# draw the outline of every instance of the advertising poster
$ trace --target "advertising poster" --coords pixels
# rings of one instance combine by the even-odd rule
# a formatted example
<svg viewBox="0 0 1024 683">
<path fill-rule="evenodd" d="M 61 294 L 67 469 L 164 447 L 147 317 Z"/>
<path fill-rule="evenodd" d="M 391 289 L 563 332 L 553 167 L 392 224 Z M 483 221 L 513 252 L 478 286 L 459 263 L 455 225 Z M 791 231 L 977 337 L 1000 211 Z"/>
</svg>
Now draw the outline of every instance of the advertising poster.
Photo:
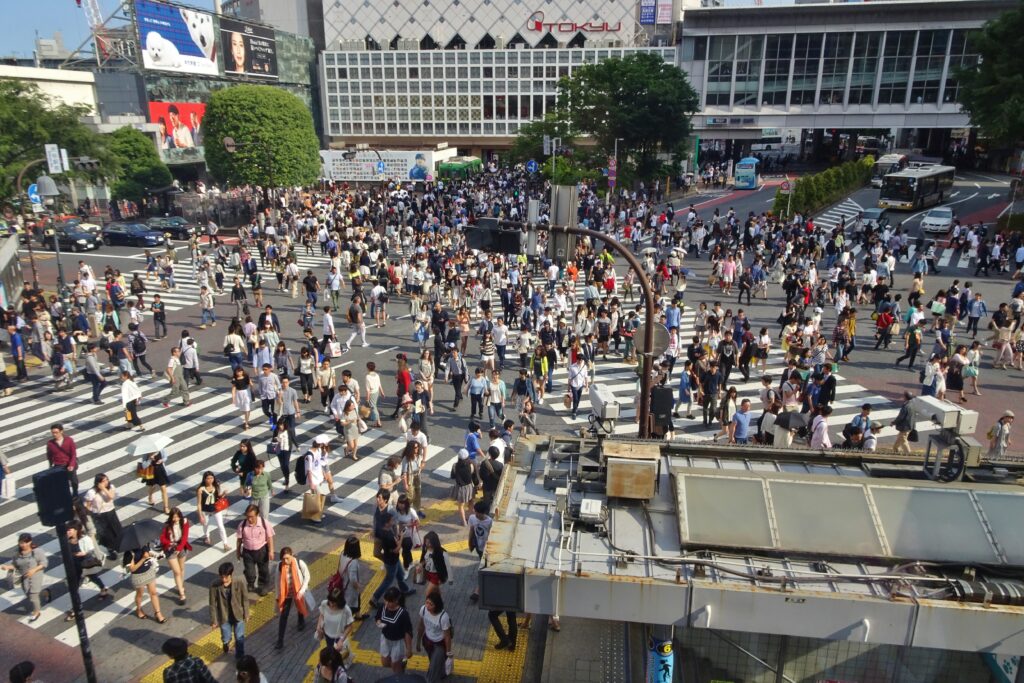
<svg viewBox="0 0 1024 683">
<path fill-rule="evenodd" d="M 205 111 L 205 103 L 167 102 L 149 102 L 149 121 L 159 125 L 158 141 L 162 157 L 165 163 L 196 163 L 204 160 L 202 121 Z"/>
<path fill-rule="evenodd" d="M 661 25 L 673 23 L 673 0 L 657 0 L 656 24 Z"/>
<path fill-rule="evenodd" d="M 640 5 L 639 23 L 642 25 L 655 25 L 656 0 L 641 0 Z"/>
<path fill-rule="evenodd" d="M 342 151 L 320 151 L 323 164 L 323 177 L 336 181 L 363 182 L 375 182 L 380 180 L 381 175 L 390 180 L 413 181 L 434 181 L 434 163 L 442 159 L 435 159 L 435 153 L 431 151 L 398 151 L 380 150 L 380 161 L 373 151 L 359 151 L 354 159 L 348 160 L 344 158 Z M 378 173 L 378 166 L 383 160 L 383 174 Z"/>
<path fill-rule="evenodd" d="M 270 79 L 278 78 L 276 43 L 273 29 L 222 17 L 220 21 L 220 36 L 223 55 L 224 73 L 229 76 L 246 76 Z"/>
<path fill-rule="evenodd" d="M 134 0 L 136 19 L 144 68 L 185 74 L 218 75 L 217 55 L 213 17 L 210 13 L 176 7 L 148 0 Z"/>
</svg>

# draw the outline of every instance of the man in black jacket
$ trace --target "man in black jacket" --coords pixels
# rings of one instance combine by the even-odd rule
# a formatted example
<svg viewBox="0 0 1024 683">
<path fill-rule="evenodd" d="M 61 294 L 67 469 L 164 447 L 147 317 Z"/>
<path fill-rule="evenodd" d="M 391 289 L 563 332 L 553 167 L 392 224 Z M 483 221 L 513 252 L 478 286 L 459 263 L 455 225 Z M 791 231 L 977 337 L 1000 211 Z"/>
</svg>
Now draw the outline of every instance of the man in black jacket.
<svg viewBox="0 0 1024 683">
<path fill-rule="evenodd" d="M 831 364 L 825 363 L 822 368 L 823 379 L 818 399 L 818 405 L 829 405 L 835 401 L 837 381 L 832 372 Z"/>
</svg>

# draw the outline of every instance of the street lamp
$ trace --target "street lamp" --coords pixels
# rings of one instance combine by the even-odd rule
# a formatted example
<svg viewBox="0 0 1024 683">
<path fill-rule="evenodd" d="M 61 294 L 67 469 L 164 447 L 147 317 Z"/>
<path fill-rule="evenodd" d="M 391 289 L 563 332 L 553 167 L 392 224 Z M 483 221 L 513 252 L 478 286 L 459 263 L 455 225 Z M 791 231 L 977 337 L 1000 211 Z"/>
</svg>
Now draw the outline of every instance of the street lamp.
<svg viewBox="0 0 1024 683">
<path fill-rule="evenodd" d="M 34 166 L 44 163 L 48 160 L 44 158 L 32 160 L 25 165 L 17 175 L 16 182 L 17 195 L 21 201 L 21 208 L 23 213 L 25 207 L 30 203 L 27 195 L 24 190 L 23 183 L 24 176 L 27 171 Z M 38 289 L 39 287 L 38 275 L 32 243 L 32 233 L 26 230 L 27 236 L 26 240 L 31 267 L 33 288 Z"/>
<path fill-rule="evenodd" d="M 54 199 L 60 196 L 60 192 L 54 180 L 46 174 L 38 177 L 36 181 L 37 191 L 41 198 L 46 199 Z M 62 301 L 64 300 L 64 294 L 66 285 L 60 256 L 59 239 L 57 234 L 56 225 L 54 225 L 53 245 L 58 271 L 58 293 Z"/>
</svg>

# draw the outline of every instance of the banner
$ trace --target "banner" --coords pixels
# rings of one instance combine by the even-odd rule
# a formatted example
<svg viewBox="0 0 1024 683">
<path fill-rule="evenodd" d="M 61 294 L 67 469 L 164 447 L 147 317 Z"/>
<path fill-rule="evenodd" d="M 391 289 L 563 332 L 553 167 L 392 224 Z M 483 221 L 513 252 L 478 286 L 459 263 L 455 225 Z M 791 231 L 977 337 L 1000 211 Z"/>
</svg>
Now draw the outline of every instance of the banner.
<svg viewBox="0 0 1024 683">
<path fill-rule="evenodd" d="M 213 18 L 209 13 L 176 7 L 148 0 L 135 0 L 136 21 L 143 64 L 145 69 L 214 76 L 218 75 L 217 56 Z"/>
<path fill-rule="evenodd" d="M 179 163 L 196 163 L 204 160 L 202 120 L 205 113 L 205 103 L 166 102 L 149 102 L 149 121 L 160 126 L 158 143 L 163 160 L 168 164 Z"/>
<path fill-rule="evenodd" d="M 436 157 L 434 151 L 399 151 L 381 150 L 379 160 L 376 153 L 369 151 L 358 151 L 354 159 L 345 160 L 342 151 L 320 151 L 323 167 L 323 177 L 336 181 L 375 182 L 380 180 L 382 175 L 387 180 L 414 181 L 434 181 L 434 163 L 441 160 L 440 156 Z M 448 156 L 453 156 L 455 151 L 453 148 Z"/>
<path fill-rule="evenodd" d="M 659 25 L 670 24 L 674 22 L 673 13 L 673 0 L 657 0 L 657 6 L 656 23 Z"/>
<path fill-rule="evenodd" d="M 674 679 L 674 667 L 673 644 L 671 640 L 662 640 L 651 637 L 648 642 L 649 655 L 647 683 L 671 683 Z"/>
<path fill-rule="evenodd" d="M 639 23 L 642 25 L 654 25 L 655 23 L 656 0 L 641 0 L 640 5 Z"/>
<path fill-rule="evenodd" d="M 220 22 L 220 34 L 225 74 L 229 76 L 246 76 L 270 79 L 278 79 L 278 72 L 275 37 L 273 28 L 254 25 L 232 19 L 221 17 Z"/>
</svg>

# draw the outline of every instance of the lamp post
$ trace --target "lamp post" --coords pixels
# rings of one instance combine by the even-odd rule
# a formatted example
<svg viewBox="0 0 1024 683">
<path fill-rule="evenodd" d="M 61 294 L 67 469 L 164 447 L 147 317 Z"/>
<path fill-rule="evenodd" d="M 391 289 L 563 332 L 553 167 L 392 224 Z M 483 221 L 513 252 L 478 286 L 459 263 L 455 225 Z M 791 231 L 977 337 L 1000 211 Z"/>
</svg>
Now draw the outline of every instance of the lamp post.
<svg viewBox="0 0 1024 683">
<path fill-rule="evenodd" d="M 557 151 L 562 141 L 562 137 L 554 137 L 551 142 L 552 146 L 551 151 L 551 183 L 552 187 L 556 184 L 554 179 L 555 171 L 555 159 L 557 155 Z"/>
<path fill-rule="evenodd" d="M 624 141 L 624 138 L 618 137 L 614 139 L 613 150 L 613 158 L 616 164 L 616 170 L 617 168 L 618 155 L 617 150 L 619 141 Z M 606 197 L 606 204 L 609 208 L 610 206 L 611 183 L 609 183 L 609 188 Z M 611 180 L 610 176 L 611 174 L 609 172 L 609 179 Z"/>
<path fill-rule="evenodd" d="M 24 207 L 29 203 L 29 199 L 23 188 L 23 181 L 25 173 L 32 167 L 47 162 L 46 158 L 41 158 L 30 161 L 26 164 L 17 175 L 16 182 L 17 193 L 22 202 L 22 211 L 24 214 Z M 38 289 L 39 284 L 37 270 L 32 243 L 32 234 L 28 232 L 26 241 L 29 254 L 32 276 L 32 280 L 33 288 Z"/>
</svg>

